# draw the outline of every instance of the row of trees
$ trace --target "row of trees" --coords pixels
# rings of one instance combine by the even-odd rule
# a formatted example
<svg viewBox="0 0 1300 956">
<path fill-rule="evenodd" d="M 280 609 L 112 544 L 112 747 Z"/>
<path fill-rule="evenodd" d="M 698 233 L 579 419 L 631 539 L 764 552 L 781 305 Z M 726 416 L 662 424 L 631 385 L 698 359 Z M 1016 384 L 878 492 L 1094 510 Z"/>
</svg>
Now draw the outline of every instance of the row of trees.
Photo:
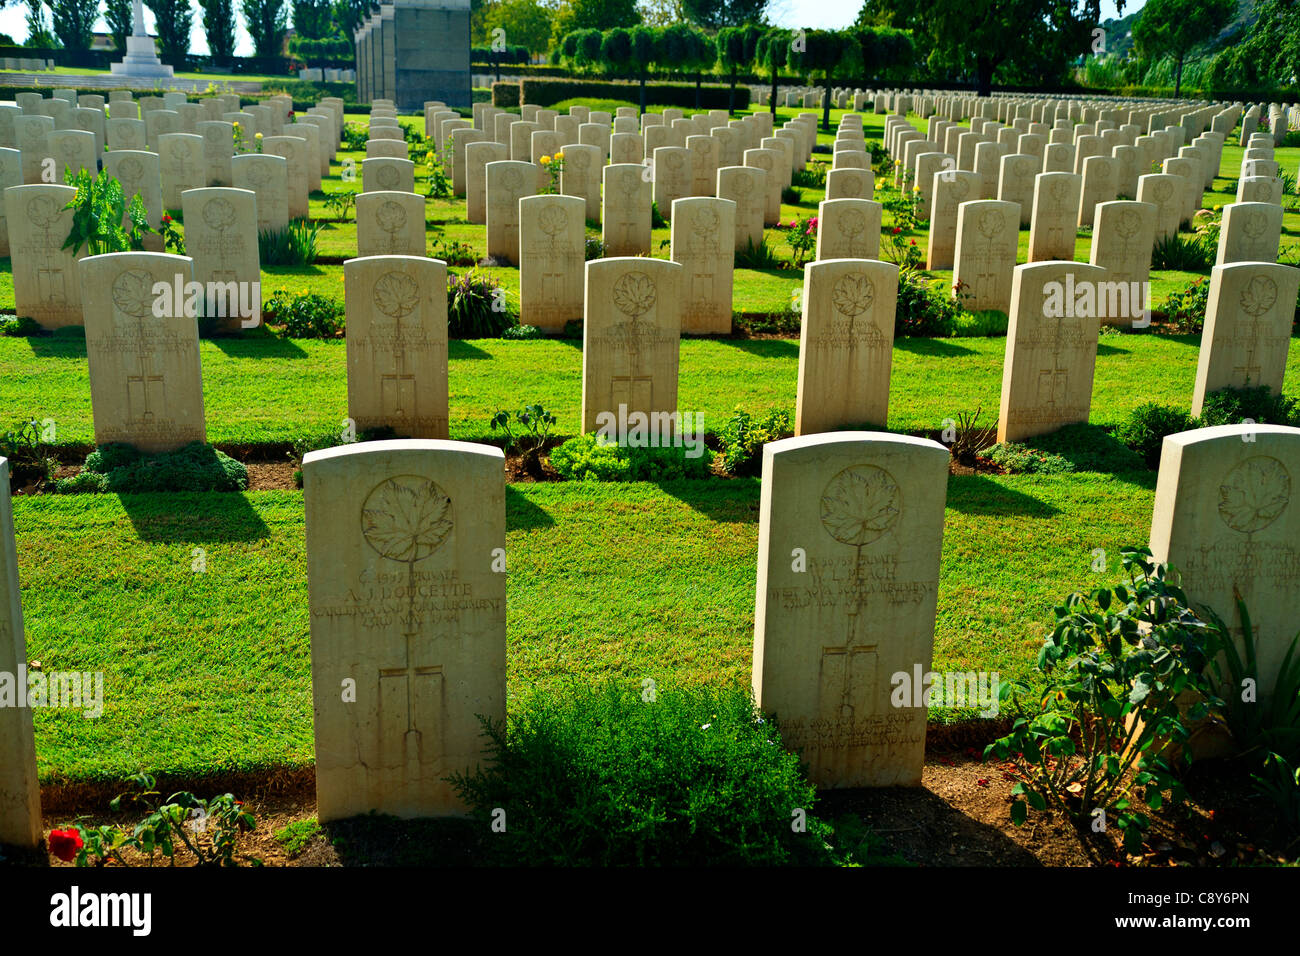
<svg viewBox="0 0 1300 956">
<path fill-rule="evenodd" d="M 830 86 L 884 77 L 913 63 L 915 51 L 909 34 L 892 28 L 855 29 L 831 31 L 766 28 L 755 25 L 721 27 L 714 36 L 680 22 L 663 28 L 640 26 L 604 30 L 584 29 L 565 34 L 559 45 L 560 56 L 578 70 L 597 70 L 638 79 L 641 111 L 646 105 L 645 81 L 654 71 L 694 73 L 698 96 L 703 74 L 717 69 L 729 78 L 733 94 L 738 75 L 754 70 L 769 76 L 773 95 L 770 109 L 776 111 L 776 91 L 782 75 L 805 77 L 824 85 L 823 123 L 829 126 Z"/>
<path fill-rule="evenodd" d="M 371 0 L 239 0 L 239 11 L 259 57 L 281 57 L 291 14 L 296 36 L 306 41 L 344 41 L 350 50 L 352 32 L 371 7 Z M 91 49 L 94 24 L 101 11 L 101 0 L 26 0 L 29 35 L 27 46 L 63 49 L 78 52 Z M 188 55 L 195 14 L 187 0 L 143 0 L 153 14 L 161 56 L 174 60 Z M 211 55 L 217 63 L 228 62 L 235 50 L 236 0 L 198 0 L 202 13 L 202 25 Z M 124 50 L 126 37 L 133 31 L 132 0 L 103 0 L 103 15 L 117 50 Z M 46 8 L 50 14 L 48 24 L 44 14 Z"/>
</svg>

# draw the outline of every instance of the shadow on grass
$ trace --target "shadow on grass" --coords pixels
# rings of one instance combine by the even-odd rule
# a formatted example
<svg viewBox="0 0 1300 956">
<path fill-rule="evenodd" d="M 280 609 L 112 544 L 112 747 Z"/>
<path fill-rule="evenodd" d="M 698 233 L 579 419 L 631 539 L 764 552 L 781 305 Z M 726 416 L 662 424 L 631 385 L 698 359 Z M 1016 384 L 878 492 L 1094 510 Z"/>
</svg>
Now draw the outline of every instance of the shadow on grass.
<svg viewBox="0 0 1300 956">
<path fill-rule="evenodd" d="M 1066 426 L 1052 433 L 1027 439 L 1023 443 L 1028 446 L 1063 458 L 1070 462 L 1077 472 L 1089 472 L 1110 474 L 1126 481 L 1144 486 L 1153 485 L 1154 475 L 1147 467 L 1142 457 L 1121 442 L 1102 426 L 1087 424 L 1075 424 Z"/>
<path fill-rule="evenodd" d="M 717 338 L 712 340 L 721 345 L 763 358 L 797 358 L 799 350 L 799 340 L 777 339 L 743 339 Z"/>
<path fill-rule="evenodd" d="M 518 490 L 515 485 L 506 484 L 506 520 L 507 530 L 532 530 L 554 526 L 554 519 L 543 509 Z"/>
<path fill-rule="evenodd" d="M 1120 355 L 1131 354 L 1131 349 L 1110 344 L 1106 341 L 1099 341 L 1097 348 L 1097 356 Z M 1116 337 L 1107 337 L 1112 340 Z"/>
<path fill-rule="evenodd" d="M 489 859 L 491 832 L 480 822 L 469 819 L 426 819 L 404 820 L 378 814 L 323 824 L 322 830 L 340 864 L 344 866 L 417 866 L 421 867 L 454 866 L 458 867 L 486 865 Z"/>
<path fill-rule="evenodd" d="M 660 490 L 718 523 L 757 523 L 759 514 L 760 482 L 759 478 L 741 478 L 725 480 L 711 478 L 700 480 L 677 480 L 654 483 Z"/>
<path fill-rule="evenodd" d="M 950 340 L 922 337 L 907 336 L 894 338 L 894 347 L 899 350 L 917 355 L 934 356 L 947 356 L 970 355 L 978 354 L 975 350 L 968 347 L 956 344 Z"/>
<path fill-rule="evenodd" d="M 204 543 L 260 540 L 268 536 L 269 530 L 243 495 L 231 492 L 208 492 L 204 493 L 170 493 L 122 494 L 118 496 L 141 541 L 152 543 Z"/>
<path fill-rule="evenodd" d="M 958 512 L 970 515 L 1011 515 L 1041 518 L 1051 518 L 1061 513 L 1059 509 L 1031 495 L 1005 486 L 985 476 L 979 475 L 951 476 L 949 480 L 947 506 Z"/>
<path fill-rule="evenodd" d="M 1030 851 L 1013 841 L 997 828 L 973 818 L 924 787 L 887 787 L 887 788 L 828 791 L 819 795 L 815 813 L 820 817 L 833 819 L 842 815 L 869 820 L 875 853 L 880 856 L 892 854 L 911 864 L 925 866 L 983 865 L 1039 867 L 1043 865 Z M 939 833 L 951 835 L 944 839 L 934 839 Z"/>
<path fill-rule="evenodd" d="M 228 358 L 251 359 L 304 359 L 308 354 L 294 340 L 273 335 L 268 332 L 261 326 L 251 334 L 241 335 L 220 335 L 208 337 L 202 340 L 218 349 Z"/>
<path fill-rule="evenodd" d="M 470 340 L 452 338 L 448 340 L 448 360 L 483 360 L 493 358 L 490 354 L 477 346 L 472 344 Z"/>
<path fill-rule="evenodd" d="M 87 354 L 84 330 L 78 327 L 58 331 L 52 335 L 29 336 L 25 339 L 34 357 L 41 358 L 84 359 Z"/>
</svg>

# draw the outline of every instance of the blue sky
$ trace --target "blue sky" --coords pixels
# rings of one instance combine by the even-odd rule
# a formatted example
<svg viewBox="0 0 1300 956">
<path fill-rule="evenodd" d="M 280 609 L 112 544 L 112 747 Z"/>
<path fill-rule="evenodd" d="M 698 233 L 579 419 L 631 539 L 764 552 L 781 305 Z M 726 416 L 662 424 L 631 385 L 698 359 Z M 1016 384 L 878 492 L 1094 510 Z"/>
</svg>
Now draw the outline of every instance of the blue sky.
<svg viewBox="0 0 1300 956">
<path fill-rule="evenodd" d="M 771 19 L 780 26 L 829 29 L 847 26 L 855 19 L 862 5 L 862 0 L 772 0 L 769 12 Z M 5 33 L 21 43 L 27 34 L 25 5 L 15 5 L 12 0 L 10 4 L 0 10 L 0 33 Z M 192 50 L 197 53 L 206 53 L 207 49 L 201 26 L 201 14 L 196 3 L 192 3 L 195 12 Z M 251 55 L 253 45 L 241 26 L 237 31 L 236 54 Z M 1116 17 L 1114 0 L 1102 0 L 1103 19 Z M 1126 14 L 1142 7 L 1146 0 L 1130 0 L 1125 7 Z M 146 6 L 145 13 L 146 25 L 152 30 L 153 16 Z M 106 30 L 102 20 L 97 25 L 98 30 Z"/>
</svg>

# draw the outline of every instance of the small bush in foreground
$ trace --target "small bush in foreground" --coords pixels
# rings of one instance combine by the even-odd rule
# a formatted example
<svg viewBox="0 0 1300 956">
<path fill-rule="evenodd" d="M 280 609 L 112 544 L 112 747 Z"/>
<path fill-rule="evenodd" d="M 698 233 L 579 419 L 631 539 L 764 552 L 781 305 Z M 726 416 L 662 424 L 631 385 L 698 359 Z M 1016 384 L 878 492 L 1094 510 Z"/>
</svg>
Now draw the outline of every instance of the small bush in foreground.
<svg viewBox="0 0 1300 956">
<path fill-rule="evenodd" d="M 1116 429 L 1116 437 L 1142 457 L 1149 468 L 1158 468 L 1164 438 L 1168 435 L 1177 433 L 1195 427 L 1195 420 L 1187 411 L 1170 406 L 1153 403 L 1145 403 L 1132 411 L 1128 419 Z"/>
<path fill-rule="evenodd" d="M 587 433 L 570 439 L 551 451 L 550 460 L 552 467 L 565 479 L 587 481 L 667 481 L 685 478 L 703 478 L 708 476 L 712 468 L 713 453 L 705 449 L 699 457 L 689 458 L 685 447 L 641 448 L 619 445 L 593 433 Z"/>
<path fill-rule="evenodd" d="M 448 334 L 450 338 L 467 339 L 501 337 L 506 329 L 518 324 L 517 317 L 508 307 L 505 292 L 496 281 L 472 271 L 458 277 L 448 275 Z"/>
<path fill-rule="evenodd" d="M 263 307 L 264 320 L 269 324 L 281 325 L 285 335 L 291 338 L 335 338 L 344 330 L 345 314 L 343 304 L 325 296 L 314 293 L 294 293 L 277 289 Z"/>
<path fill-rule="evenodd" d="M 504 727 L 487 725 L 491 765 L 474 773 L 452 775 L 453 787 L 487 826 L 495 808 L 505 808 L 509 827 L 492 843 L 505 859 L 530 865 L 592 866 L 817 864 L 830 862 L 826 825 L 811 815 L 816 793 L 800 772 L 798 757 L 782 749 L 776 728 L 757 712 L 745 687 L 642 690 L 612 686 L 575 689 L 552 695 L 534 695 Z M 808 815 L 806 833 L 791 827 L 798 810 Z"/>
<path fill-rule="evenodd" d="M 33 318 L 25 316 L 0 316 L 0 335 L 14 337 L 29 337 L 39 335 L 42 331 L 40 326 Z"/>
<path fill-rule="evenodd" d="M 48 453 L 46 445 L 41 436 L 41 424 L 34 420 L 22 422 L 0 435 L 0 458 L 7 458 L 11 488 L 16 490 L 34 482 L 39 483 L 49 480 L 57 463 Z"/>
<path fill-rule="evenodd" d="M 782 409 L 772 409 L 756 420 L 743 410 L 738 409 L 717 435 L 721 446 L 722 467 L 730 475 L 755 475 L 761 472 L 763 446 L 768 442 L 782 439 L 793 435 L 790 413 Z"/>
<path fill-rule="evenodd" d="M 1217 702 L 1204 675 L 1215 646 L 1214 631 L 1191 610 L 1186 595 L 1172 583 L 1167 567 L 1150 562 L 1151 552 L 1145 548 L 1123 550 L 1121 558 L 1125 580 L 1117 587 L 1070 594 L 1055 610 L 1056 622 L 1038 654 L 1037 670 L 1048 679 L 1047 690 L 1019 704 L 1033 692 L 1024 681 L 1002 684 L 1001 699 L 1016 701 L 1018 711 L 1011 732 L 987 747 L 984 755 L 1015 763 L 1021 779 L 1013 788 L 1012 823 L 1024 824 L 1030 811 L 1059 810 L 1084 834 L 1101 818 L 1105 828 L 1118 827 L 1128 852 L 1139 850 L 1151 821 L 1145 811 L 1180 804 L 1187 796 L 1174 770 L 1174 753 L 1185 762 L 1189 722 L 1202 719 Z M 1186 693 L 1201 694 L 1200 701 L 1184 711 L 1180 698 Z"/>
<path fill-rule="evenodd" d="M 894 336 L 943 337 L 952 335 L 958 315 L 962 312 L 961 306 L 954 298 L 946 296 L 929 285 L 923 277 L 910 273 L 900 271 L 896 310 Z"/>
<path fill-rule="evenodd" d="M 260 261 L 264 265 L 306 266 L 314 263 L 317 257 L 317 241 L 322 225 L 299 218 L 291 220 L 284 230 L 258 230 L 258 240 Z"/>
<path fill-rule="evenodd" d="M 991 447 L 985 455 L 990 461 L 1010 474 L 1057 474 L 1073 472 L 1075 468 L 1070 461 L 1058 455 L 1046 452 L 1018 442 L 1002 442 Z"/>
<path fill-rule="evenodd" d="M 58 480 L 55 489 L 58 493 L 74 493 L 87 491 L 117 493 L 241 491 L 248 487 L 247 467 L 203 442 L 193 442 L 173 451 L 147 455 L 128 444 L 116 443 L 101 446 L 87 457 L 83 472 L 73 478 Z"/>
<path fill-rule="evenodd" d="M 1202 331 L 1208 305 L 1209 283 L 1203 278 L 1198 278 L 1182 290 L 1172 293 L 1163 300 L 1159 310 L 1164 316 L 1166 321 L 1182 332 L 1194 333 Z"/>
<path fill-rule="evenodd" d="M 1248 419 L 1255 423 L 1294 426 L 1300 426 L 1300 403 L 1282 394 L 1275 393 L 1267 386 L 1237 388 L 1229 387 L 1217 390 L 1206 395 L 1198 423 L 1200 427 L 1242 423 Z"/>
</svg>

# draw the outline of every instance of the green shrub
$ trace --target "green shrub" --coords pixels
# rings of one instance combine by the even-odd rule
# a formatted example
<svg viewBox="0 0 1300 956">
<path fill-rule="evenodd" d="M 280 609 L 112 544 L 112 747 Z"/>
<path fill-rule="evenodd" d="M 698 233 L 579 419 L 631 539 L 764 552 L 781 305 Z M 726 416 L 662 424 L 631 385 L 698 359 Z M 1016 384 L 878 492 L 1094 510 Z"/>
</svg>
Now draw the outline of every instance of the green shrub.
<svg viewBox="0 0 1300 956">
<path fill-rule="evenodd" d="M 602 258 L 605 254 L 606 250 L 606 245 L 600 238 L 594 237 L 587 237 L 585 241 L 585 260 L 590 261 Z"/>
<path fill-rule="evenodd" d="M 1165 298 L 1159 309 L 1167 321 L 1180 331 L 1192 333 L 1197 333 L 1202 330 L 1208 304 L 1209 282 L 1203 278 L 1198 278 L 1182 290 L 1172 293 Z"/>
<path fill-rule="evenodd" d="M 782 204 L 795 205 L 800 203 L 802 199 L 802 195 L 801 191 L 793 186 L 782 187 L 781 198 Z"/>
<path fill-rule="evenodd" d="M 786 264 L 772 247 L 765 234 L 757 246 L 751 240 L 747 241 L 745 248 L 736 250 L 734 257 L 734 266 L 739 269 L 770 270 L 783 268 Z"/>
<path fill-rule="evenodd" d="M 491 844 L 504 860 L 531 865 L 654 866 L 720 866 L 830 863 L 826 825 L 811 815 L 817 794 L 800 772 L 798 758 L 781 747 L 776 727 L 757 712 L 745 687 L 642 690 L 611 685 L 600 688 L 575 688 L 551 695 L 533 694 L 504 727 L 487 724 L 489 767 L 452 776 L 452 785 L 486 827 L 498 807 L 507 810 L 508 828 Z M 791 824 L 801 810 L 807 815 L 807 832 L 797 832 Z"/>
<path fill-rule="evenodd" d="M 1058 455 L 1046 452 L 1019 442 L 1003 442 L 993 446 L 984 454 L 990 461 L 1010 474 L 1059 474 L 1072 472 L 1076 469 L 1070 461 Z"/>
<path fill-rule="evenodd" d="M 547 107 L 569 99 L 583 100 L 605 98 L 639 103 L 639 87 L 636 83 L 582 79 L 525 78 L 516 83 L 493 83 L 493 105 L 517 105 L 524 103 Z M 645 88 L 647 106 L 663 106 L 693 109 L 697 107 L 695 84 L 647 82 Z M 701 110 L 728 108 L 728 86 L 705 84 L 699 90 Z M 734 106 L 738 110 L 748 110 L 751 93 L 747 86 L 736 86 Z M 517 89 L 511 102 L 498 102 L 497 89 L 508 85 Z M 502 89 L 501 100 L 509 99 L 512 92 Z"/>
<path fill-rule="evenodd" d="M 651 224 L 653 229 L 665 228 L 669 226 L 669 222 L 664 217 L 658 207 L 656 202 L 652 200 L 651 209 Z"/>
<path fill-rule="evenodd" d="M 102 476 L 102 483 L 90 478 L 58 483 L 56 490 L 66 492 L 95 490 L 116 493 L 239 491 L 247 489 L 248 477 L 245 466 L 204 442 L 192 442 L 176 450 L 153 454 L 145 453 L 127 444 L 117 443 L 101 446 L 87 457 L 84 472 Z"/>
<path fill-rule="evenodd" d="M 1010 321 L 1008 314 L 998 310 L 979 310 L 977 311 L 963 311 L 956 316 L 952 333 L 956 337 L 993 337 L 1006 335 Z"/>
<path fill-rule="evenodd" d="M 345 122 L 343 130 L 341 149 L 347 151 L 365 151 L 369 138 L 368 128 L 359 123 Z"/>
<path fill-rule="evenodd" d="M 258 240 L 260 261 L 264 265 L 306 266 L 314 263 L 317 257 L 317 240 L 322 224 L 298 218 L 290 221 L 284 230 L 258 230 Z"/>
<path fill-rule="evenodd" d="M 530 325 L 516 325 L 505 328 L 501 334 L 501 339 L 518 340 L 527 340 L 540 339 L 545 337 L 545 333 L 538 327 Z"/>
<path fill-rule="evenodd" d="M 315 293 L 294 293 L 278 289 L 263 307 L 263 318 L 269 324 L 283 325 L 285 335 L 291 338 L 335 338 L 343 331 L 345 323 L 345 311 L 342 303 Z"/>
<path fill-rule="evenodd" d="M 900 272 L 894 332 L 895 337 L 945 337 L 953 334 L 957 319 L 962 311 L 957 301 L 934 288 L 920 275 Z"/>
<path fill-rule="evenodd" d="M 761 472 L 763 447 L 765 443 L 786 438 L 793 434 L 790 413 L 782 409 L 771 409 L 756 421 L 744 410 L 737 409 L 718 434 L 724 472 L 735 475 L 755 475 Z"/>
<path fill-rule="evenodd" d="M 496 281 L 487 276 L 471 271 L 460 276 L 448 275 L 448 334 L 450 338 L 467 339 L 501 337 L 508 328 L 518 325 L 517 316 L 510 307 L 504 291 Z"/>
<path fill-rule="evenodd" d="M 55 492 L 61 494 L 94 493 L 106 493 L 108 489 L 107 476 L 100 473 L 84 470 L 73 476 L 56 480 L 54 488 Z"/>
<path fill-rule="evenodd" d="M 1015 701 L 1016 717 L 1011 732 L 986 748 L 985 756 L 1015 763 L 1020 780 L 1012 789 L 1011 822 L 1026 823 L 1029 810 L 1055 810 L 1071 820 L 1082 834 L 1089 834 L 1098 809 L 1105 811 L 1107 824 L 1120 830 L 1127 851 L 1138 852 L 1151 822 L 1145 810 L 1178 805 L 1187 797 L 1174 771 L 1175 748 L 1188 740 L 1188 724 L 1203 717 L 1217 702 L 1204 675 L 1215 649 L 1214 631 L 1191 610 L 1186 595 L 1172 583 L 1165 567 L 1151 563 L 1149 548 L 1122 550 L 1123 582 L 1117 587 L 1070 594 L 1055 610 L 1056 620 L 1038 655 L 1037 670 L 1048 681 L 1047 693 L 1018 680 L 1001 686 L 1001 699 Z M 1182 697 L 1187 692 L 1204 694 L 1199 703 L 1184 711 Z"/>
<path fill-rule="evenodd" d="M 1274 394 L 1267 385 L 1242 388 L 1228 387 L 1211 392 L 1206 395 L 1197 427 L 1207 427 L 1230 424 L 1238 424 L 1248 419 L 1257 424 L 1300 426 L 1300 405 L 1297 401 L 1282 394 Z"/>
<path fill-rule="evenodd" d="M 1213 266 L 1218 250 L 1205 240 L 1204 236 L 1190 236 L 1175 234 L 1157 238 L 1153 248 L 1151 265 L 1151 269 L 1197 272 L 1206 270 Z"/>
<path fill-rule="evenodd" d="M 820 190 L 825 190 L 827 170 L 823 165 L 808 165 L 802 170 L 795 170 L 792 174 L 792 186 Z"/>
<path fill-rule="evenodd" d="M 518 110 L 521 104 L 520 93 L 520 83 L 516 81 L 499 81 L 491 83 L 491 101 L 493 106 L 504 109 L 514 108 Z"/>
<path fill-rule="evenodd" d="M 1143 459 L 1103 427 L 1082 423 L 1076 423 L 1064 426 L 1052 432 L 1026 439 L 1024 443 L 1036 451 L 1070 461 L 1075 471 L 1106 472 L 1114 473 L 1141 470 L 1146 466 Z"/>
<path fill-rule="evenodd" d="M 1195 419 L 1187 411 L 1172 406 L 1153 403 L 1146 403 L 1132 410 L 1127 420 L 1120 424 L 1115 432 L 1116 438 L 1141 456 L 1149 468 L 1158 468 L 1164 437 L 1196 427 Z"/>
<path fill-rule="evenodd" d="M 40 483 L 48 480 L 53 473 L 57 461 L 48 454 L 48 448 L 42 439 L 41 424 L 33 419 L 21 423 L 0 435 L 0 457 L 7 459 L 11 489 L 18 489 L 33 483 Z"/>
<path fill-rule="evenodd" d="M 620 445 L 594 433 L 588 433 L 569 439 L 550 452 L 550 464 L 564 479 L 586 481 L 667 481 L 685 478 L 705 478 L 711 471 L 713 454 L 707 450 L 696 458 L 690 458 L 685 447 L 641 448 Z"/>
<path fill-rule="evenodd" d="M 39 335 L 42 330 L 39 324 L 33 318 L 25 316 L 0 316 L 0 335 L 14 337 L 27 337 Z"/>
</svg>

